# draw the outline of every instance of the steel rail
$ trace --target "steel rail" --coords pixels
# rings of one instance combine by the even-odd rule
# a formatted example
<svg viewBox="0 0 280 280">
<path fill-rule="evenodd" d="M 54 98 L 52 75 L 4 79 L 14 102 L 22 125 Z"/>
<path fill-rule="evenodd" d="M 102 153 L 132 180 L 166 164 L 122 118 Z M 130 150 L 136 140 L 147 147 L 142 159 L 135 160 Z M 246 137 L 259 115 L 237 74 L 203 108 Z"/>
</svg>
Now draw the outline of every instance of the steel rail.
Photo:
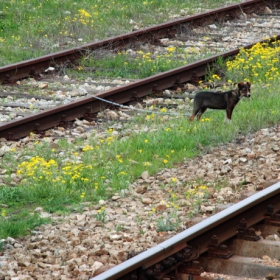
<svg viewBox="0 0 280 280">
<path fill-rule="evenodd" d="M 239 222 L 244 218 L 247 222 L 248 228 L 265 219 L 265 213 L 268 205 L 273 205 L 275 212 L 280 211 L 280 182 L 279 182 L 247 198 L 224 210 L 212 216 L 169 239 L 146 251 L 114 267 L 95 277 L 91 278 L 91 280 L 105 280 L 130 279 L 125 277 L 137 269 L 146 269 L 156 263 L 172 255 L 182 249 L 188 246 L 199 248 L 199 254 L 207 252 L 210 238 L 214 235 L 218 236 L 219 242 L 223 242 L 236 235 Z"/>
<path fill-rule="evenodd" d="M 82 46 L 46 55 L 36 58 L 17 63 L 11 64 L 0 68 L 0 83 L 11 82 L 41 73 L 51 66 L 71 65 L 87 52 L 100 49 L 120 49 L 132 43 L 135 45 L 137 42 L 154 41 L 166 36 L 173 37 L 177 34 L 179 29 L 184 29 L 184 25 L 188 25 L 188 27 L 216 20 L 235 18 L 239 15 L 241 11 L 250 13 L 259 11 L 268 5 L 276 5 L 278 1 L 276 0 L 249 0 L 236 4 L 228 5 L 228 6 L 186 17 L 147 28 L 114 37 L 104 40 L 83 45 Z"/>
<path fill-rule="evenodd" d="M 120 104 L 128 103 L 135 98 L 141 98 L 148 95 L 154 91 L 161 91 L 165 89 L 170 88 L 179 84 L 188 82 L 192 79 L 194 72 L 199 77 L 205 76 L 208 67 L 214 64 L 219 57 L 228 58 L 236 55 L 239 53 L 239 49 L 235 49 L 230 51 L 220 54 L 171 70 L 131 83 L 127 85 L 112 89 L 96 95 L 97 97 Z M 97 99 L 94 96 L 92 97 L 83 98 L 68 104 L 60 106 L 14 121 L 8 122 L 1 126 L 0 127 L 0 138 L 5 138 L 9 140 L 16 140 L 24 137 L 30 134 L 30 132 L 40 133 L 46 130 L 60 125 L 62 126 L 78 118 L 87 118 L 88 115 L 94 114 L 105 108 L 108 104 Z M 280 34 L 276 37 L 271 38 L 271 40 L 276 40 L 280 39 Z M 244 47 L 245 48 L 250 48 L 255 44 L 251 44 Z M 264 40 L 260 42 L 267 41 L 268 40 Z"/>
</svg>

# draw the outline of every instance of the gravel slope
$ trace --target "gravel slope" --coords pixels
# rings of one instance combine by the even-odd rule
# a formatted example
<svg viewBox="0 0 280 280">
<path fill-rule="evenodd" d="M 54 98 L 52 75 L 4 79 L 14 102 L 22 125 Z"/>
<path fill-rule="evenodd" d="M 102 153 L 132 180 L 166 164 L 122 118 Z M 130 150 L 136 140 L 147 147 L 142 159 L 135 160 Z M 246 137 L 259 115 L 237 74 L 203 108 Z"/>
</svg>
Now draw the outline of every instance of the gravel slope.
<svg viewBox="0 0 280 280">
<path fill-rule="evenodd" d="M 181 231 L 234 203 L 251 195 L 257 191 L 267 187 L 280 180 L 279 172 L 280 152 L 280 126 L 274 126 L 237 139 L 231 143 L 216 148 L 203 150 L 201 155 L 191 160 L 187 160 L 171 169 L 165 169 L 152 176 L 145 172 L 130 187 L 127 191 L 113 196 L 111 200 L 103 201 L 97 206 L 85 203 L 82 213 L 74 213 L 65 217 L 51 215 L 54 221 L 52 225 L 45 225 L 33 231 L 31 235 L 17 240 L 10 238 L 4 240 L 6 250 L 0 258 L 0 279 L 88 279 L 113 265 L 118 264 L 130 257 L 161 242 L 174 235 L 176 231 L 159 231 L 159 221 L 166 221 L 170 217 L 170 223 L 178 226 L 177 232 Z M 101 206 L 105 207 L 106 219 L 104 224 L 96 219 L 96 215 Z M 50 216 L 41 209 L 37 208 L 43 217 Z"/>
</svg>

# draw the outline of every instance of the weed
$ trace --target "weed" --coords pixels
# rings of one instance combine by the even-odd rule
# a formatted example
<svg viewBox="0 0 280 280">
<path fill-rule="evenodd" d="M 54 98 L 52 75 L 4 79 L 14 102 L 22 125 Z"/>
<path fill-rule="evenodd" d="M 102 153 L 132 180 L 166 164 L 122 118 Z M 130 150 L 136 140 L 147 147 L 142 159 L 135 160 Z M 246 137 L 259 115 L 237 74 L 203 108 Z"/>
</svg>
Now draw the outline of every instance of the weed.
<svg viewBox="0 0 280 280">
<path fill-rule="evenodd" d="M 136 217 L 136 223 L 140 225 L 138 226 L 142 225 L 143 221 L 141 217 L 138 215 Z"/>
<path fill-rule="evenodd" d="M 0 240 L 0 251 L 3 251 L 4 250 L 4 246 L 5 244 L 3 243 L 5 242 Z"/>
<path fill-rule="evenodd" d="M 23 211 L 19 214 L 15 214 L 9 217 L 0 217 L 1 228 L 0 229 L 0 235 L 2 238 L 13 237 L 17 237 L 26 235 L 30 233 L 30 229 L 34 228 L 41 225 L 45 223 L 49 223 L 51 221 L 48 219 L 42 218 L 37 214 L 31 215 L 27 210 Z"/>
<path fill-rule="evenodd" d="M 124 230 L 124 226 L 123 225 L 119 225 L 119 224 L 116 226 L 116 230 L 117 232 L 122 231 Z"/>
<path fill-rule="evenodd" d="M 107 216 L 105 207 L 103 206 L 102 205 L 101 209 L 98 210 L 96 215 L 96 219 L 97 221 L 101 221 L 103 223 L 101 224 L 105 224 L 105 223 L 107 219 Z"/>
<path fill-rule="evenodd" d="M 171 213 L 167 214 L 167 216 L 161 216 L 161 217 L 157 219 L 157 231 L 159 232 L 176 231 L 176 230 L 179 226 L 180 222 L 180 218 L 179 218 L 176 210 L 175 210 Z"/>
</svg>

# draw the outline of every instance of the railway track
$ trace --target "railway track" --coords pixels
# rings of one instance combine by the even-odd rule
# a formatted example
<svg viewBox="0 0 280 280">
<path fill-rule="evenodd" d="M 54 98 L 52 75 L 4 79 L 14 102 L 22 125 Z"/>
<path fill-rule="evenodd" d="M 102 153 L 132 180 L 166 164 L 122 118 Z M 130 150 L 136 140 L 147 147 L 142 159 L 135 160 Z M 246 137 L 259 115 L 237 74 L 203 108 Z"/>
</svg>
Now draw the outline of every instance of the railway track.
<svg viewBox="0 0 280 280">
<path fill-rule="evenodd" d="M 279 279 L 280 273 L 280 244 L 279 229 L 280 221 L 279 217 L 280 205 L 280 182 L 224 210 L 148 250 L 91 279 L 97 280 L 122 279 L 166 279 L 193 279 Z"/>
<path fill-rule="evenodd" d="M 10 65 L 0 68 L 0 82 L 12 82 L 25 77 L 37 75 L 50 67 L 54 67 L 59 64 L 66 65 L 76 61 L 80 56 L 85 54 L 88 50 L 93 51 L 101 49 L 119 50 L 124 48 L 128 48 L 129 45 L 133 45 L 153 42 L 166 37 L 173 38 L 182 30 L 187 29 L 192 29 L 198 26 L 205 25 L 212 23 L 215 21 L 221 22 L 230 19 L 240 18 L 240 14 L 250 14 L 259 12 L 263 12 L 266 7 L 270 7 L 272 9 L 276 9 L 279 4 L 277 1 L 265 0 L 249 0 L 238 4 L 232 5 L 219 9 L 169 22 L 112 38 L 94 43 L 85 45 L 79 48 L 72 49 L 40 57 L 40 58 L 29 60 L 23 62 Z"/>
<path fill-rule="evenodd" d="M 20 78 L 28 76 L 40 78 L 40 82 L 36 85 L 39 90 L 36 96 L 29 96 L 28 101 L 20 99 L 17 103 L 16 89 L 5 85 L 2 94 L 3 105 L 10 111 L 6 114 L 6 109 L 2 109 L 2 114 L 7 116 L 1 118 L 0 137 L 12 140 L 16 140 L 26 136 L 31 132 L 40 133 L 48 129 L 65 123 L 69 123 L 78 118 L 92 119 L 95 114 L 109 105 L 101 99 L 119 104 L 124 104 L 136 99 L 140 99 L 154 92 L 160 92 L 165 89 L 182 87 L 186 82 L 196 82 L 205 75 L 207 67 L 211 68 L 219 57 L 229 58 L 237 54 L 240 47 L 250 48 L 255 42 L 269 36 L 277 40 L 280 23 L 280 19 L 277 8 L 279 4 L 277 1 L 245 1 L 238 5 L 234 5 L 153 27 L 86 46 L 80 49 L 70 50 L 13 65 L 0 68 L 0 78 L 2 82 L 14 83 Z M 69 60 L 78 59 L 85 50 L 95 53 L 102 49 L 102 53 L 120 51 L 124 49 L 135 53 L 140 43 L 148 46 L 147 52 L 154 50 L 155 54 L 166 51 L 172 47 L 184 46 L 189 55 L 187 59 L 192 60 L 207 49 L 212 49 L 208 58 L 134 82 L 114 88 L 114 82 L 109 87 L 113 89 L 102 91 L 92 89 L 88 82 L 73 81 L 74 87 L 68 91 L 71 99 L 59 94 L 64 86 L 62 84 L 60 89 L 52 90 L 52 83 L 48 82 L 48 77 L 42 74 L 47 69 Z M 28 89 L 22 88 L 24 82 L 17 82 L 19 91 L 28 94 Z M 46 98 L 43 106 L 35 99 L 45 100 L 41 98 L 49 93 L 53 96 Z M 269 22 L 270 28 L 264 29 L 265 21 Z M 77 99 L 82 96 L 86 91 L 86 97 Z M 31 114 L 30 109 L 34 112 L 41 112 L 36 114 Z M 16 108 L 20 108 L 19 113 L 15 112 Z M 90 77 L 91 81 L 96 78 Z M 181 58 L 179 53 L 177 59 Z M 221 50 L 225 52 L 217 53 Z M 11 121 L 16 118 L 20 119 Z M 194 49 L 193 45 L 197 45 Z"/>
<path fill-rule="evenodd" d="M 274 254 L 268 245 L 264 250 L 268 250 L 267 258 L 262 252 L 252 255 L 253 259 L 238 257 L 244 254 L 248 257 L 248 253 L 238 252 L 237 247 L 253 246 L 248 242 L 240 243 L 236 236 L 240 237 L 241 232 L 253 239 L 254 245 L 268 242 L 259 240 L 258 236 L 266 237 L 278 235 L 279 225 L 279 184 L 241 202 L 233 208 L 228 209 L 163 243 L 128 260 L 119 266 L 95 277 L 94 279 L 205 279 L 229 278 L 230 273 L 234 277 L 262 278 L 269 277 L 278 277 L 278 262 L 271 263 L 274 258 L 279 259 L 279 253 Z M 185 82 L 195 82 L 205 75 L 207 66 L 213 66 L 221 54 L 214 54 L 210 57 L 170 71 L 137 81 L 124 79 L 127 83 L 117 87 L 114 81 L 98 80 L 98 85 L 113 87 L 113 89 L 97 90 L 87 88 L 87 94 L 94 95 L 80 99 L 79 95 L 69 99 L 69 103 L 62 105 L 58 102 L 65 102 L 65 98 L 57 96 L 48 101 L 55 101 L 48 110 L 38 103 L 32 102 L 32 107 L 43 112 L 32 115 L 28 115 L 30 111 L 18 114 L 22 119 L 2 124 L 0 128 L 0 136 L 9 140 L 17 140 L 33 132 L 40 134 L 52 127 L 66 125 L 77 118 L 93 120 L 99 111 L 109 105 L 120 104 L 126 104 L 134 100 L 140 99 L 154 92 L 161 92 L 165 89 L 171 89 L 184 88 Z M 194 45 L 194 37 L 208 37 L 206 26 L 212 30 L 210 37 L 216 40 L 215 45 L 206 38 L 201 50 L 209 45 L 214 52 L 225 51 L 223 57 L 231 57 L 238 53 L 240 45 L 248 48 L 258 40 L 263 39 L 252 36 L 254 42 L 247 41 L 248 34 L 232 49 L 227 50 L 220 42 L 232 42 L 236 36 L 230 38 L 229 33 L 218 28 L 218 24 L 212 25 L 212 20 L 218 16 L 217 11 L 187 19 L 191 21 L 191 34 L 181 32 L 171 44 L 179 29 L 184 31 L 189 23 L 179 21 L 174 25 L 168 24 L 162 29 L 157 26 L 154 30 L 162 30 L 157 34 L 147 30 L 134 33 L 134 39 L 124 36 L 119 37 L 120 41 L 116 39 L 108 41 L 108 51 L 126 49 L 129 42 L 130 46 L 137 46 L 134 40 L 142 41 L 143 37 L 148 43 L 148 38 L 152 37 L 154 41 L 160 42 L 160 49 L 168 48 L 173 45 L 182 42 L 188 47 Z M 48 56 L 32 62 L 28 62 L 27 68 L 22 64 L 0 69 L 2 82 L 12 83 L 27 76 L 39 77 L 40 81 L 33 80 L 33 87 L 41 87 L 42 93 L 30 97 L 36 100 L 40 98 L 48 100 L 48 90 L 59 92 L 68 83 L 65 79 L 57 86 L 49 77 L 41 74 L 46 69 L 61 64 L 73 64 L 84 52 L 88 53 L 89 45 L 74 52 L 74 50 L 69 51 L 51 56 L 56 64 L 50 64 Z M 261 13 L 268 5 L 272 11 L 265 16 L 262 12 L 263 20 L 274 18 L 275 28 L 270 29 L 267 35 L 271 36 L 275 39 L 279 39 L 278 32 L 278 10 L 272 8 L 277 8 L 279 4 L 274 1 L 248 1 L 238 6 L 232 6 L 235 16 L 229 16 L 230 7 L 221 11 L 226 19 L 238 17 L 238 20 L 231 24 L 229 30 L 233 27 L 247 29 L 253 26 L 258 34 L 263 29 L 263 25 L 248 23 L 243 18 L 240 22 L 240 7 L 244 13 L 249 16 L 252 12 Z M 241 270 L 241 262 L 237 263 L 239 275 L 225 268 L 232 267 L 239 258 L 244 264 L 246 260 L 252 268 Z M 14 92 L 9 91 L 10 85 L 4 85 L 6 92 L 3 97 L 18 95 L 17 88 L 11 88 Z M 270 264 L 259 273 L 257 266 L 261 259 L 266 261 Z M 74 79 L 75 88 L 68 91 L 72 92 L 85 85 Z M 25 81 L 20 81 L 17 86 L 20 92 L 24 91 Z M 100 47 L 105 48 L 106 43 L 102 42 L 93 47 L 94 52 Z M 30 109 L 30 101 L 22 100 L 24 109 Z M 217 262 L 216 256 L 226 257 L 226 261 Z M 215 258 L 216 271 L 210 262 Z M 273 222 L 269 226 L 264 223 L 269 223 L 269 215 Z M 275 240 L 271 246 L 280 246 Z M 171 37 L 166 40 L 166 33 L 170 33 Z M 96 86 L 92 80 L 86 83 Z M 20 98 L 30 98 L 23 94 Z M 225 23 L 222 28 L 229 26 Z M 258 5 L 252 8 L 251 4 Z M 208 256 L 209 250 L 212 255 Z M 272 275 L 268 276 L 271 271 Z"/>
<path fill-rule="evenodd" d="M 43 80 L 37 81 L 34 79 L 27 79 L 20 82 L 18 86 L 4 87 L 0 95 L 2 99 L 0 115 L 0 123 L 3 124 L 6 122 L 13 120 L 17 120 L 23 117 L 29 116 L 48 109 L 57 107 L 74 101 L 84 97 L 88 97 L 109 89 L 134 82 L 133 80 L 115 79 L 101 79 L 93 80 L 89 78 L 82 82 L 75 79 L 74 80 L 66 76 L 62 77 L 58 76 L 49 76 Z"/>
<path fill-rule="evenodd" d="M 173 212 L 173 207 L 165 209 L 161 201 L 165 200 L 164 204 L 171 202 L 170 189 L 177 195 L 176 205 L 180 205 L 178 212 L 181 221 L 177 233 L 220 211 L 257 192 L 256 190 L 265 189 L 278 180 L 279 170 L 279 140 L 280 129 L 278 125 L 246 136 L 239 137 L 231 143 L 217 147 L 200 156 L 169 169 L 165 168 L 157 173 L 146 178 L 141 176 L 125 191 L 126 196 L 118 195 L 108 199 L 105 204 L 107 219 L 103 226 L 95 217 L 99 207 L 91 202 L 84 203 L 82 212 L 74 212 L 69 215 L 64 216 L 42 212 L 53 220 L 53 224 L 48 224 L 32 230 L 31 235 L 21 238 L 4 240 L 6 251 L 0 251 L 0 263 L 1 267 L 0 276 L 11 277 L 24 277 L 36 279 L 44 278 L 55 279 L 89 279 L 101 271 L 127 260 L 138 253 L 157 245 L 173 236 L 176 232 L 157 232 L 157 220 L 166 213 Z M 203 180 L 208 187 L 209 194 L 202 204 L 194 218 L 190 218 L 189 214 L 197 209 L 184 204 L 179 203 L 189 189 L 187 183 L 197 179 L 198 172 L 206 171 Z M 279 226 L 273 231 L 268 227 L 265 234 L 261 224 L 255 224 L 256 233 L 267 240 L 274 238 L 277 242 Z M 238 279 L 219 274 L 203 265 L 203 261 L 196 259 L 204 270 L 213 273 L 202 272 L 200 276 L 228 279 Z M 226 244 L 235 255 L 230 259 L 234 261 L 239 253 L 227 242 L 223 242 L 220 238 L 220 234 L 224 237 L 228 230 L 223 229 L 213 234 L 218 236 L 218 243 Z M 247 259 L 257 262 L 273 262 L 273 255 L 267 252 L 258 255 L 254 255 L 255 259 Z M 21 152 L 17 147 L 16 159 L 27 158 L 26 150 Z M 1 180 L 5 174 L 3 168 L 8 168 L 7 159 L 1 166 Z M 20 187 L 16 181 L 11 183 L 12 191 Z M 173 177 L 178 178 L 178 185 L 168 183 Z M 27 143 L 26 148 L 32 149 L 32 139 Z M 165 274 L 166 278 L 177 279 L 174 275 Z M 159 207 L 157 212 L 150 213 L 154 207 Z M 231 168 L 231 172 L 225 173 L 224 168 Z M 148 184 L 147 191 L 143 190 L 143 184 Z M 79 145 L 69 152 L 78 151 Z M 16 147 L 26 142 L 18 141 Z M 195 197 L 188 202 L 195 204 Z M 260 196 L 264 198 L 268 196 L 262 192 Z M 238 221 L 230 231 L 236 231 L 236 225 Z M 63 156 L 63 150 L 56 151 Z M 197 186 L 202 185 L 198 178 Z M 262 213 L 267 211 L 266 204 Z M 82 141 L 87 145 L 87 138 Z M 222 269 L 222 273 L 230 273 Z M 147 204 L 149 197 L 152 202 Z M 41 141 L 49 141 L 45 138 Z M 56 141 L 52 141 L 55 147 Z M 273 243 L 276 249 L 277 243 Z M 33 141 L 38 142 L 36 137 Z M 9 151 L 5 157 L 10 155 Z M 247 257 L 252 255 L 246 253 Z M 213 176 L 218 179 L 213 180 Z M 213 168 L 208 167 L 212 164 Z M 10 157 L 6 158 L 11 161 Z"/>
</svg>

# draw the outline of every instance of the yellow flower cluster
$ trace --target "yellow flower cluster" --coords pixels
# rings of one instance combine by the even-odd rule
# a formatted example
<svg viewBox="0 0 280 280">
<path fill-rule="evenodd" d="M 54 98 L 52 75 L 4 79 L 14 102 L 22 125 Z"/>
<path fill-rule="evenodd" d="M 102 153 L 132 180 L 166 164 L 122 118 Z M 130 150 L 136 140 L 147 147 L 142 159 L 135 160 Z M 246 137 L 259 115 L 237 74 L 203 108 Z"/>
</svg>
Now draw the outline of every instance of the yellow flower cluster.
<svg viewBox="0 0 280 280">
<path fill-rule="evenodd" d="M 153 112 L 151 115 L 147 115 L 146 118 L 146 120 L 149 120 L 154 121 L 155 119 L 155 115 Z"/>
<path fill-rule="evenodd" d="M 106 210 L 104 206 L 102 206 L 98 211 L 98 213 L 101 213 L 105 211 Z"/>
<path fill-rule="evenodd" d="M 211 119 L 209 118 L 203 118 L 202 117 L 201 122 L 210 122 Z"/>
<path fill-rule="evenodd" d="M 83 9 L 79 9 L 77 14 L 74 17 L 70 15 L 67 15 L 64 20 L 66 21 L 64 22 L 70 22 L 74 23 L 77 22 L 81 23 L 83 25 L 90 25 L 92 28 L 93 26 L 94 21 L 89 13 Z"/>
<path fill-rule="evenodd" d="M 6 217 L 7 213 L 6 214 L 6 209 L 2 209 L 1 211 L 1 215 L 2 217 Z"/>
<path fill-rule="evenodd" d="M 217 74 L 213 74 L 212 77 L 212 79 L 217 80 L 221 80 L 221 79 Z"/>
<path fill-rule="evenodd" d="M 267 82 L 279 79 L 279 67 L 280 41 L 276 41 L 274 42 L 267 42 L 259 43 L 255 44 L 252 48 L 248 49 L 241 48 L 239 54 L 235 58 L 235 59 L 226 63 L 227 69 L 229 73 L 229 76 L 233 76 L 236 77 L 236 80 L 242 80 L 254 82 Z"/>
<path fill-rule="evenodd" d="M 148 62 L 152 62 L 151 54 L 152 55 L 150 52 L 144 53 L 141 49 L 139 52 L 138 50 L 138 54 L 141 56 L 137 58 L 140 58 L 138 59 Z"/>
<path fill-rule="evenodd" d="M 78 11 L 81 16 L 87 18 L 87 17 L 91 17 L 91 16 L 88 12 L 83 9 L 79 9 Z"/>
<path fill-rule="evenodd" d="M 55 160 L 51 159 L 48 161 L 38 156 L 32 158 L 28 161 L 25 161 L 18 165 L 17 175 L 24 174 L 26 174 L 26 176 L 30 177 L 34 176 L 37 170 L 39 170 L 46 175 L 50 175 L 52 173 L 51 171 L 52 167 L 57 168 L 57 164 Z"/>
<path fill-rule="evenodd" d="M 171 53 L 175 52 L 176 51 L 176 47 L 172 46 L 171 47 L 167 47 L 167 51 Z"/>
<path fill-rule="evenodd" d="M 93 147 L 89 145 L 85 145 L 82 149 L 84 152 L 92 150 L 94 150 L 94 148 Z"/>
<path fill-rule="evenodd" d="M 29 161 L 25 161 L 18 165 L 17 174 L 26 177 L 30 178 L 33 183 L 42 182 L 47 183 L 45 184 L 51 183 L 52 185 L 65 184 L 68 182 L 72 184 L 76 182 L 80 182 L 85 183 L 90 181 L 89 178 L 85 177 L 83 173 L 87 174 L 87 170 L 92 170 L 92 165 L 84 165 L 80 163 L 76 163 L 68 162 L 63 166 L 62 166 L 60 171 L 58 168 L 58 164 L 53 158 L 47 161 L 43 158 L 37 156 L 32 158 Z"/>
<path fill-rule="evenodd" d="M 203 198 L 207 196 L 208 194 L 208 187 L 204 185 L 200 186 L 197 186 L 192 189 L 187 190 L 186 195 L 187 200 L 189 198 L 197 197 L 195 198 Z"/>
<path fill-rule="evenodd" d="M 160 205 L 162 205 L 166 207 L 167 208 L 173 208 L 171 209 L 176 210 L 180 209 L 180 206 L 176 204 L 177 199 L 178 201 L 178 196 L 171 190 L 169 190 L 169 197 L 168 201 L 162 200 L 161 199 Z M 159 210 L 155 207 L 153 207 L 149 213 L 149 214 L 153 214 L 157 212 L 161 212 L 161 210 Z"/>
<path fill-rule="evenodd" d="M 123 163 L 123 159 L 122 159 L 121 155 L 116 155 L 116 160 L 117 158 L 118 162 Z"/>
</svg>

